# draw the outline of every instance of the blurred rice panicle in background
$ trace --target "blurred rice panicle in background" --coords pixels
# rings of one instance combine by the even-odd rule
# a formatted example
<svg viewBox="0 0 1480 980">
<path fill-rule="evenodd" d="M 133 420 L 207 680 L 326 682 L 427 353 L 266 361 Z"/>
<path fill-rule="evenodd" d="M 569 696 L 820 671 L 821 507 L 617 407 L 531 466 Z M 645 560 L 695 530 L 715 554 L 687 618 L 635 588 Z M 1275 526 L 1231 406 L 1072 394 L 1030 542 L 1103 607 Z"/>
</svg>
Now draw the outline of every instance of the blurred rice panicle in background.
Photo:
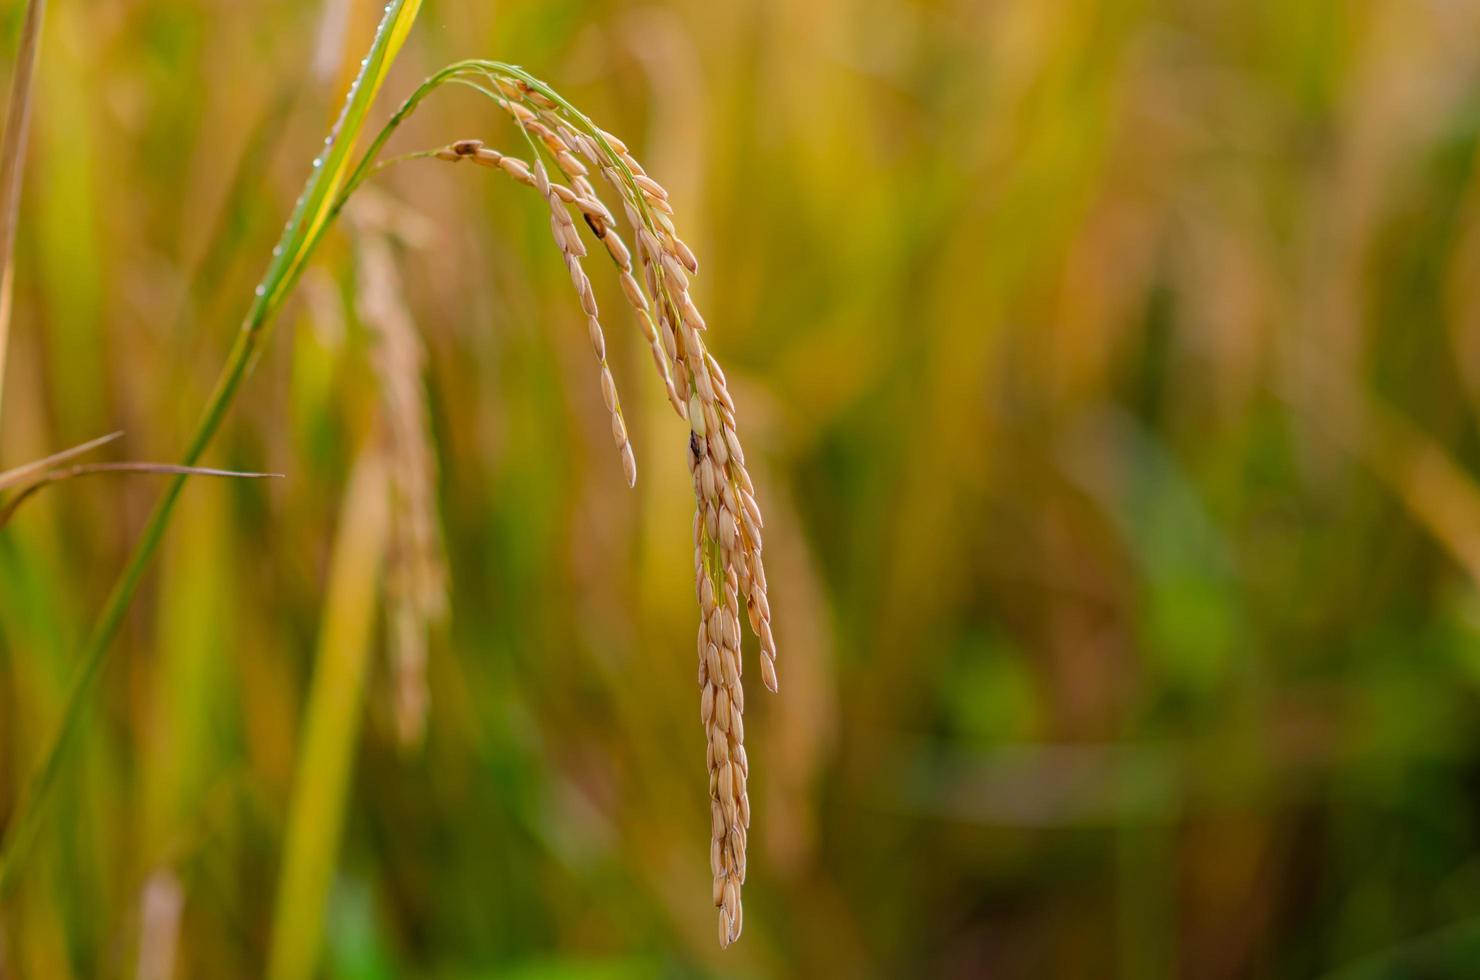
<svg viewBox="0 0 1480 980">
<path fill-rule="evenodd" d="M 666 191 L 705 270 L 691 284 L 740 414 L 765 523 L 782 691 L 749 700 L 750 811 L 744 941 L 716 949 L 705 844 L 711 819 L 695 725 L 690 449 L 616 274 L 587 262 L 640 482 L 628 492 L 546 202 L 472 167 L 419 160 L 376 180 L 375 211 L 334 231 L 284 315 L 205 464 L 288 475 L 264 484 L 193 481 L 125 628 L 35 854 L 0 910 L 0 976 L 256 977 L 321 933 L 320 975 L 333 977 L 792 976 L 1152 977 L 1463 976 L 1480 951 L 1480 49 L 1480 0 L 1045 0 L 427 3 L 384 91 L 376 118 L 448 60 L 479 55 L 523 64 L 624 140 Z M 372 33 L 381 3 L 98 0 L 51 4 L 42 41 L 18 234 L 0 471 L 119 428 L 136 458 L 178 457 L 294 198 Z M 60 485 L 30 503 L 0 535 L 0 834 L 59 709 L 76 651 L 160 488 L 134 481 Z M 340 687 L 359 726 L 347 785 L 296 846 L 322 859 L 325 916 L 294 918 L 281 876 L 317 650 L 367 622 L 363 709 Z M 429 149 L 466 136 L 524 156 L 518 130 L 477 94 L 449 87 L 406 124 L 391 152 Z M 390 581 L 331 585 L 332 570 L 378 550 L 415 560 Z M 397 462 L 425 456 L 425 483 L 400 484 L 391 513 L 361 506 L 365 483 L 405 480 Z M 23 5 L 0 8 L 7 82 Z"/>
</svg>

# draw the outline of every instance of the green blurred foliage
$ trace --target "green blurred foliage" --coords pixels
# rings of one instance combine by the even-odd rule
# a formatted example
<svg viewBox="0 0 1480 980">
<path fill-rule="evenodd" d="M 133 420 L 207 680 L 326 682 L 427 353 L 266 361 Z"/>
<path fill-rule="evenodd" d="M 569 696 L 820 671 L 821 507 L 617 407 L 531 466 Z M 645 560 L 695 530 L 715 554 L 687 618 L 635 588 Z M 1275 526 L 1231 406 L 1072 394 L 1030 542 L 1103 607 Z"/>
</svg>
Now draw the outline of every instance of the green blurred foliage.
<svg viewBox="0 0 1480 980">
<path fill-rule="evenodd" d="M 355 541 L 345 487 L 383 425 L 348 224 L 321 250 L 205 464 L 288 474 L 276 483 L 193 484 L 126 627 L 36 854 L 0 914 L 0 977 L 261 977 L 275 933 L 315 949 L 320 977 L 544 978 L 685 976 L 1470 977 L 1480 947 L 1480 3 L 1473 0 L 809 0 L 427 3 L 379 109 L 450 59 L 479 55 L 525 64 L 624 140 L 672 193 L 681 229 L 704 263 L 695 288 L 735 395 L 766 525 L 782 694 L 749 698 L 754 821 L 743 940 L 715 949 L 706 860 L 709 820 L 694 660 L 687 432 L 670 414 L 613 276 L 592 264 L 642 477 L 625 491 L 579 315 L 537 199 L 486 171 L 418 161 L 375 182 L 429 361 L 425 379 L 449 568 L 452 615 L 431 632 L 428 736 L 414 749 L 397 741 L 385 617 L 377 615 L 345 792 L 300 765 L 327 619 L 335 541 Z M 0 469 L 120 428 L 127 458 L 178 456 L 375 21 L 378 2 L 54 1 L 46 28 L 18 246 L 15 321 L 0 433 Z M 0 533 L 0 832 L 57 716 L 75 650 L 161 486 L 147 477 L 70 483 L 42 494 Z M 471 92 L 440 92 L 394 140 L 397 153 L 471 136 L 519 153 L 519 135 Z M 292 810 L 308 785 L 329 800 L 296 833 L 328 842 L 322 914 L 276 918 Z M 20 3 L 0 9 L 0 41 L 14 51 Z"/>
</svg>

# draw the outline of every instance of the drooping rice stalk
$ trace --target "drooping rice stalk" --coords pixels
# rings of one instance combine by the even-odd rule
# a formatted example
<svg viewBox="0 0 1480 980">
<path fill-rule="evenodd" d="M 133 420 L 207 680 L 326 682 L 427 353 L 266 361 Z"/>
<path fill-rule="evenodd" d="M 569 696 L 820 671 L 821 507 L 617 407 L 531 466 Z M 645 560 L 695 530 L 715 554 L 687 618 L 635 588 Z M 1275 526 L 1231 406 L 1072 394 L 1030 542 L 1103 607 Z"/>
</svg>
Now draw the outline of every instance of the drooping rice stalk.
<svg viewBox="0 0 1480 980">
<path fill-rule="evenodd" d="M 737 432 L 736 411 L 724 374 L 702 340 L 707 326 L 690 292 L 690 276 L 698 274 L 698 259 L 677 232 L 668 193 L 640 165 L 623 142 L 601 128 L 543 83 L 516 66 L 479 59 L 455 63 L 428 78 L 397 110 L 353 168 L 348 157 L 375 94 L 416 15 L 420 0 L 393 0 L 342 113 L 293 212 L 182 465 L 191 466 L 207 448 L 258 354 L 264 329 L 289 295 L 323 235 L 356 189 L 383 166 L 379 155 L 396 129 L 430 94 L 449 82 L 473 86 L 510 115 L 535 154 L 528 164 L 468 140 L 412 156 L 470 160 L 497 168 L 538 191 L 550 213 L 552 232 L 582 307 L 625 477 L 630 485 L 636 478 L 635 462 L 611 371 L 595 297 L 581 260 L 588 254 L 571 208 L 610 254 L 651 351 L 670 404 L 688 424 L 686 445 L 697 505 L 693 523 L 696 593 L 700 608 L 697 653 L 711 808 L 711 866 L 720 944 L 725 947 L 741 935 L 750 805 L 747 790 L 749 767 L 744 743 L 740 605 L 760 643 L 759 669 L 766 688 L 777 690 L 776 655 L 762 554 L 762 518 Z M 114 633 L 171 516 L 184 476 L 173 482 L 154 513 L 89 639 L 57 733 L 17 810 L 0 857 L 0 896 L 4 893 L 36 830 L 59 765 Z M 617 232 L 616 221 L 588 178 L 593 167 L 616 196 L 632 237 L 632 251 Z M 551 179 L 545 158 L 567 179 L 565 185 Z"/>
<path fill-rule="evenodd" d="M 463 81 L 484 92 L 511 116 L 535 152 L 548 156 L 570 183 L 563 188 L 549 180 L 542 158 L 530 165 L 466 139 L 435 153 L 449 162 L 466 159 L 497 168 L 537 190 L 552 208 L 554 232 L 591 323 L 602 366 L 601 381 L 625 463 L 629 450 L 604 358 L 594 300 L 578 259 L 586 253 L 573 234 L 572 206 L 595 237 L 603 241 L 621 275 L 624 291 L 652 347 L 659 374 L 677 412 L 689 422 L 688 458 L 697 504 L 694 525 L 696 591 L 701 615 L 698 636 L 698 670 L 711 804 L 711 867 L 720 945 L 725 946 L 739 937 L 744 921 L 740 893 L 745 877 L 750 805 L 746 787 L 749 771 L 744 742 L 740 603 L 760 643 L 760 672 L 766 688 L 776 691 L 775 649 L 762 553 L 762 518 L 737 431 L 734 403 L 722 371 L 701 338 L 707 327 L 691 295 L 689 277 L 698 273 L 698 260 L 676 231 L 666 189 L 649 176 L 625 146 L 520 68 L 479 61 Z M 616 193 L 634 239 L 643 278 L 637 281 L 628 250 L 588 178 L 590 164 Z"/>
</svg>

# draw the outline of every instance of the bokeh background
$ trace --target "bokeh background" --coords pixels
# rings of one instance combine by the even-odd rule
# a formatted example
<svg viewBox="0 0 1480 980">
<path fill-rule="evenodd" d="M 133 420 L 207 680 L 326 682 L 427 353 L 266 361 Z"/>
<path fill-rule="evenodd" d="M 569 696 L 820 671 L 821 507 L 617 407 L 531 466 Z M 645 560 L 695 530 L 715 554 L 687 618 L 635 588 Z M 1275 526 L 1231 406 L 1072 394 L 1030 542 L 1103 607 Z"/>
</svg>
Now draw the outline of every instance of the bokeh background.
<svg viewBox="0 0 1480 980">
<path fill-rule="evenodd" d="M 284 473 L 281 482 L 194 483 L 117 644 L 53 810 L 16 892 L 0 905 L 0 977 L 261 977 L 275 948 L 300 950 L 314 976 L 343 977 L 1471 977 L 1480 975 L 1480 2 L 1474 0 L 429 0 L 383 96 L 382 112 L 443 63 L 466 55 L 517 61 L 624 138 L 668 189 L 703 267 L 695 288 L 732 385 L 767 527 L 780 697 L 756 690 L 748 704 L 754 816 L 742 942 L 717 950 L 710 905 L 684 426 L 669 412 L 613 276 L 592 263 L 642 476 L 624 487 L 576 305 L 538 200 L 475 167 L 408 163 L 381 178 L 320 253 L 205 463 Z M 0 468 L 122 428 L 99 458 L 173 460 L 180 452 L 374 24 L 380 5 L 362 0 L 53 0 L 44 38 L 20 228 L 13 342 L 0 421 Z M 0 531 L 0 828 L 54 724 L 81 640 L 163 484 L 149 477 L 79 481 L 47 491 Z M 431 622 L 423 739 L 397 725 L 415 673 L 396 667 L 406 610 L 404 553 L 384 575 L 362 557 L 401 520 L 383 472 L 405 464 L 385 447 L 423 400 L 448 614 Z M 473 92 L 444 90 L 396 138 L 397 152 L 473 137 L 518 150 L 519 135 Z M 388 391 L 381 320 L 411 322 L 425 349 L 424 385 Z M 7 2 L 0 23 L 7 77 L 22 14 Z"/>
</svg>

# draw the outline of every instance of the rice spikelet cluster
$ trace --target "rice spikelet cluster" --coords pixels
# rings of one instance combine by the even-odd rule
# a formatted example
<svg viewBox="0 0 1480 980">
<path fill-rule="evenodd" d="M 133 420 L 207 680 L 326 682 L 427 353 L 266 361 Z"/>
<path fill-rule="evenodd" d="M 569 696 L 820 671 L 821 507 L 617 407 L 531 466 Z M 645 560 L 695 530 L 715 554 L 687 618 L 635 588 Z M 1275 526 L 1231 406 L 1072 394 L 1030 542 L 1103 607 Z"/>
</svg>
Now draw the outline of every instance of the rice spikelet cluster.
<svg viewBox="0 0 1480 980">
<path fill-rule="evenodd" d="M 741 636 L 741 608 L 760 644 L 760 676 L 767 689 L 777 691 L 776 655 L 762 554 L 763 519 L 737 431 L 735 405 L 722 370 L 703 344 L 707 326 L 691 294 L 689 278 L 698 274 L 698 259 L 676 231 L 668 192 L 644 170 L 625 145 L 533 80 L 489 71 L 487 92 L 514 119 L 535 153 L 546 155 L 569 183 L 552 182 L 541 158 L 530 164 L 470 140 L 453 143 L 436 154 L 446 161 L 468 160 L 498 170 L 539 192 L 550 208 L 553 232 L 581 301 L 601 369 L 602 390 L 629 483 L 636 477 L 630 448 L 605 353 L 595 300 L 580 261 L 586 254 L 570 210 L 579 214 L 592 235 L 602 242 L 618 271 L 624 294 L 643 331 L 671 406 L 690 425 L 686 451 L 697 503 L 693 526 L 696 592 L 701 614 L 697 637 L 698 669 L 711 805 L 711 866 L 720 945 L 727 946 L 742 934 L 741 888 L 746 877 L 746 846 L 751 813 L 747 787 L 749 768 L 744 742 Z M 630 251 L 589 178 L 593 168 L 617 195 L 635 246 Z"/>
</svg>

